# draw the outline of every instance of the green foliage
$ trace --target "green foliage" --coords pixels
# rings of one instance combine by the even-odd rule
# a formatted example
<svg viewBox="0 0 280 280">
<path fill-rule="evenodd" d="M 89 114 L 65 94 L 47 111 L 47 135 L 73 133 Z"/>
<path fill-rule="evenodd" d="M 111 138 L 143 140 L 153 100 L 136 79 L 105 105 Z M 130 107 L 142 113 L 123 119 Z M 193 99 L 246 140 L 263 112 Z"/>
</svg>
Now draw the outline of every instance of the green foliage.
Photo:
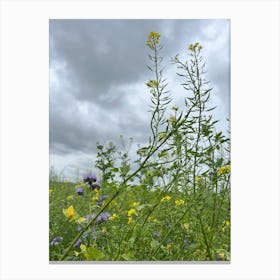
<svg viewBox="0 0 280 280">
<path fill-rule="evenodd" d="M 182 78 L 182 86 L 186 93 L 184 98 L 185 108 L 174 107 L 168 108 L 172 98 L 167 88 L 168 84 L 164 76 L 163 59 L 161 55 L 160 34 L 151 31 L 147 41 L 147 45 L 152 54 L 148 54 L 152 65 L 147 65 L 153 76 L 146 84 L 151 97 L 150 120 L 151 135 L 147 145 L 138 149 L 137 158 L 133 163 L 127 150 L 118 151 L 114 144 L 110 143 L 106 146 L 97 143 L 97 158 L 94 166 L 100 171 L 102 184 L 100 191 L 83 185 L 84 191 L 82 195 L 76 192 L 78 186 L 70 183 L 58 183 L 50 180 L 50 260 L 127 261 L 154 261 L 158 260 L 181 261 L 230 260 L 230 139 L 216 129 L 217 120 L 213 120 L 212 111 L 216 108 L 207 108 L 213 89 L 208 87 L 209 82 L 204 79 L 205 63 L 201 55 L 202 46 L 198 43 L 190 45 L 188 57 L 184 63 L 177 54 L 172 60 L 178 71 L 178 75 Z M 54 243 L 55 237 L 63 237 L 62 241 Z"/>
</svg>

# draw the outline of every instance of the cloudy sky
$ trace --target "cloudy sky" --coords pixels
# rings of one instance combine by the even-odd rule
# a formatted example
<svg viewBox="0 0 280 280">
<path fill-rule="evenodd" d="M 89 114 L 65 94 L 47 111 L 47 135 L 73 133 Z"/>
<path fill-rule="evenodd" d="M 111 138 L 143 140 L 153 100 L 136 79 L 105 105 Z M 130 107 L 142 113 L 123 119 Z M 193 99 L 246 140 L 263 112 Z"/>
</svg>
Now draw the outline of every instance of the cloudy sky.
<svg viewBox="0 0 280 280">
<path fill-rule="evenodd" d="M 168 80 L 168 88 L 172 94 L 173 102 L 170 106 L 177 105 L 182 108 L 186 93 L 180 85 L 180 79 L 176 75 L 176 67 L 170 63 L 170 59 L 179 53 L 181 58 L 186 58 L 187 50 L 190 43 L 199 42 L 203 47 L 202 54 L 206 62 L 207 77 L 210 81 L 213 88 L 211 102 L 218 107 L 215 113 L 215 118 L 221 120 L 219 128 L 224 131 L 229 127 L 226 121 L 230 114 L 230 20 L 221 20 L 50 20 L 50 164 L 57 172 L 66 178 L 75 179 L 77 174 L 81 175 L 88 170 L 94 170 L 94 162 L 96 158 L 96 142 L 105 143 L 112 141 L 118 145 L 120 141 L 120 134 L 126 139 L 133 136 L 135 149 L 138 143 L 145 143 L 150 135 L 149 126 L 150 115 L 148 111 L 150 103 L 149 91 L 144 83 L 153 78 L 152 74 L 147 68 L 149 50 L 146 45 L 146 40 L 150 31 L 155 31 L 161 33 L 162 55 L 164 57 L 163 66 L 167 67 L 164 75 Z"/>
</svg>

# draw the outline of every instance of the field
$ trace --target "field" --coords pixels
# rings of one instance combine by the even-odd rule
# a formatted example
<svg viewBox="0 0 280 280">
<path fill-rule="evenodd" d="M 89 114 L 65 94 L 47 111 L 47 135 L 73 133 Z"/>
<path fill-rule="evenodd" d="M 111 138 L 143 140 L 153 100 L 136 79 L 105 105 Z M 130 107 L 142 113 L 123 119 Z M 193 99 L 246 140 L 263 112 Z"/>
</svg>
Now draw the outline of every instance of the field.
<svg viewBox="0 0 280 280">
<path fill-rule="evenodd" d="M 105 145 L 97 143 L 97 151 L 94 163 L 95 174 L 85 174 L 80 183 L 60 182 L 51 177 L 49 194 L 50 212 L 49 237 L 50 261 L 230 261 L 230 138 L 216 127 L 219 120 L 214 120 L 212 113 L 216 108 L 209 105 L 212 88 L 208 86 L 209 82 L 204 78 L 205 64 L 201 55 L 202 46 L 197 42 L 189 46 L 189 59 L 184 62 L 176 55 L 171 62 L 176 65 L 179 77 L 182 78 L 182 87 L 187 93 L 184 100 L 184 108 L 169 105 L 173 99 L 167 88 L 168 84 L 163 76 L 160 37 L 160 33 L 150 32 L 146 44 L 150 50 L 149 58 L 151 63 L 147 68 L 155 75 L 145 84 L 150 93 L 151 104 L 150 109 L 151 118 L 150 123 L 151 135 L 145 146 L 141 146 L 132 157 L 126 146 L 119 150 L 112 142 Z"/>
</svg>

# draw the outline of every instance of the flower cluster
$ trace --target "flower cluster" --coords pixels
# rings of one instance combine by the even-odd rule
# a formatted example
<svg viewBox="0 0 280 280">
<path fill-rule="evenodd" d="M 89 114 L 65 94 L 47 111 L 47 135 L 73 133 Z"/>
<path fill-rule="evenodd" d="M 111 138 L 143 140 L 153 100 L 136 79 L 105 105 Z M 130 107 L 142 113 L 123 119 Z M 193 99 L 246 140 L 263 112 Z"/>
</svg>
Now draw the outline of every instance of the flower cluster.
<svg viewBox="0 0 280 280">
<path fill-rule="evenodd" d="M 152 49 L 155 49 L 155 46 L 159 43 L 160 35 L 159 33 L 153 31 L 149 33 L 148 38 L 146 42 L 146 45 Z"/>
<path fill-rule="evenodd" d="M 197 41 L 195 44 L 190 44 L 188 49 L 192 51 L 199 51 L 203 48 L 202 47 Z"/>
<path fill-rule="evenodd" d="M 147 87 L 152 88 L 156 88 L 160 85 L 159 84 L 156 80 L 150 80 L 146 83 Z"/>
<path fill-rule="evenodd" d="M 76 193 L 79 195 L 83 195 L 84 191 L 84 188 L 80 187 L 76 189 Z"/>
<path fill-rule="evenodd" d="M 229 173 L 230 169 L 230 165 L 228 165 L 220 167 L 218 171 L 218 175 L 221 176 L 221 175 Z"/>
<path fill-rule="evenodd" d="M 177 199 L 179 200 L 175 200 L 175 204 L 176 206 L 180 206 L 185 204 L 185 201 L 181 199 Z"/>
<path fill-rule="evenodd" d="M 168 196 L 163 197 L 161 200 L 161 202 L 168 202 L 171 198 L 171 197 L 167 195 Z"/>
<path fill-rule="evenodd" d="M 98 189 L 96 190 L 100 190 L 100 186 L 97 182 L 97 177 L 95 175 L 89 174 L 87 176 L 86 174 L 83 178 L 83 181 L 88 184 L 91 189 L 93 190 Z"/>
</svg>

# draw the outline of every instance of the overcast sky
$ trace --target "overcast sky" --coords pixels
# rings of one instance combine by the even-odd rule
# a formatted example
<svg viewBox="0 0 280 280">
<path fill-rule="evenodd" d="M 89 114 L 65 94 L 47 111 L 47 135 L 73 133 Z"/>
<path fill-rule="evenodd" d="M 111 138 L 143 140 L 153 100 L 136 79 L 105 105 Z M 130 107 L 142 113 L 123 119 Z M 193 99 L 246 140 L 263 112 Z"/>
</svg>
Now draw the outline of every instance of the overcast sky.
<svg viewBox="0 0 280 280">
<path fill-rule="evenodd" d="M 147 57 L 149 50 L 146 44 L 147 37 L 150 31 L 155 31 L 161 34 L 162 54 L 164 58 L 163 64 L 166 68 L 165 76 L 168 80 L 168 87 L 174 100 L 170 107 L 177 105 L 183 109 L 186 93 L 180 85 L 180 78 L 176 76 L 176 67 L 170 63 L 170 59 L 179 53 L 181 58 L 186 58 L 187 50 L 190 43 L 200 42 L 203 47 L 202 54 L 206 62 L 207 77 L 210 81 L 213 88 L 211 103 L 218 106 L 215 113 L 215 118 L 221 120 L 219 128 L 224 131 L 229 127 L 225 118 L 229 118 L 230 100 L 230 20 L 50 20 L 50 166 L 54 167 L 57 173 L 61 173 L 66 178 L 75 179 L 78 169 L 81 176 L 89 169 L 95 171 L 94 162 L 96 158 L 96 142 L 105 143 L 112 141 L 119 145 L 120 134 L 126 138 L 133 137 L 135 145 L 139 143 L 144 144 L 150 135 L 149 124 L 150 115 L 148 111 L 150 103 L 149 91 L 144 83 L 153 78 L 152 73 L 145 67 L 149 62 Z"/>
</svg>

